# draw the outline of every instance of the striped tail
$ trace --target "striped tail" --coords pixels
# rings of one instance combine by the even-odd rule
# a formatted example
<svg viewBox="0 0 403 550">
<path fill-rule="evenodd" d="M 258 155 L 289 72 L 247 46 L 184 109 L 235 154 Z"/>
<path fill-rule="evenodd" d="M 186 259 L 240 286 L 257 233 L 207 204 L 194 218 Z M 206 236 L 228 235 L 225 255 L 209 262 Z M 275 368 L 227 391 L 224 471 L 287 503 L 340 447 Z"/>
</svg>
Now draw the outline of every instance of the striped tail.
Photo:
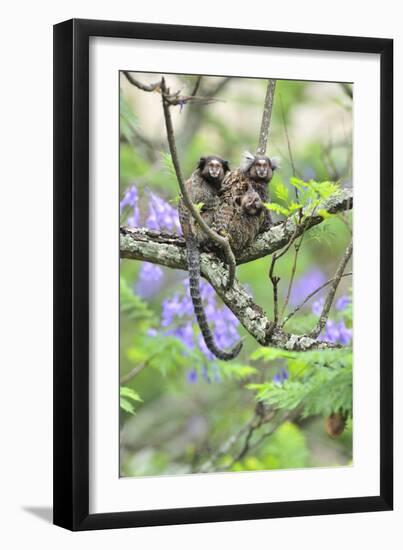
<svg viewBox="0 0 403 550">
<path fill-rule="evenodd" d="M 187 254 L 190 288 L 190 293 L 192 300 L 196 317 L 207 348 L 219 359 L 227 361 L 236 357 L 239 353 L 242 347 L 242 341 L 238 342 L 231 350 L 227 352 L 219 349 L 215 344 L 213 336 L 209 327 L 200 294 L 200 253 L 196 239 L 191 235 L 186 239 L 187 245 Z"/>
</svg>

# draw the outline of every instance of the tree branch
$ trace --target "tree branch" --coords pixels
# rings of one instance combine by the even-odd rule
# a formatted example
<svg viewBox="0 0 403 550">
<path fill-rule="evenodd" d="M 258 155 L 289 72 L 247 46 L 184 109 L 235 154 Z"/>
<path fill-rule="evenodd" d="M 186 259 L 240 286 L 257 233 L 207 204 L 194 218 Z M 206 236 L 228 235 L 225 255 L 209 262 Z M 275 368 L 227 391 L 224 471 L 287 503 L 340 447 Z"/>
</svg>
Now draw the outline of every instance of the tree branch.
<svg viewBox="0 0 403 550">
<path fill-rule="evenodd" d="M 337 288 L 345 269 L 348 262 L 352 254 L 353 246 L 352 241 L 347 248 L 335 274 L 333 281 L 331 285 L 322 310 L 320 317 L 316 326 L 310 333 L 309 336 L 313 338 L 317 338 L 320 333 L 323 329 L 326 323 L 331 305 L 333 301 Z"/>
<path fill-rule="evenodd" d="M 185 249 L 186 245 L 184 239 L 176 234 L 151 230 L 144 228 L 136 228 L 120 227 L 120 254 L 122 258 L 141 260 L 173 268 L 187 270 Z M 258 236 L 257 240 L 235 260 L 238 265 L 265 257 L 285 247 L 293 237 L 301 235 L 304 230 L 308 230 L 324 221 L 321 216 L 312 216 L 307 218 L 304 224 L 299 224 L 296 232 L 296 222 L 289 218 L 285 223 L 281 222 L 273 226 L 269 230 Z M 353 208 L 351 189 L 345 189 L 337 196 L 323 203 L 320 208 L 332 213 L 342 212 Z M 204 253 L 201 257 L 214 258 L 214 255 Z"/>
<path fill-rule="evenodd" d="M 266 151 L 272 111 L 276 81 L 276 80 L 269 79 L 268 81 L 266 95 L 265 99 L 263 112 L 260 132 L 259 137 L 259 141 L 257 149 L 257 155 L 265 155 Z"/>
<path fill-rule="evenodd" d="M 165 99 L 169 106 L 183 105 L 189 103 L 194 103 L 207 104 L 220 101 L 213 97 L 204 97 L 196 96 L 194 92 L 190 95 L 180 95 L 180 91 L 170 94 L 169 91 L 164 93 L 163 87 L 164 83 L 164 79 L 163 77 L 157 82 L 149 84 L 145 84 L 137 79 L 128 71 L 123 71 L 123 73 L 130 83 L 139 89 L 146 92 L 157 92 L 163 94 Z"/>
<path fill-rule="evenodd" d="M 223 288 L 222 281 L 226 276 L 226 268 L 219 258 L 213 253 L 201 253 L 201 273 L 209 281 L 223 301 L 239 320 L 244 327 L 256 340 L 260 345 L 277 347 L 297 351 L 312 349 L 324 349 L 337 346 L 328 342 L 318 341 L 310 336 L 289 334 L 280 327 L 275 327 L 272 322 L 241 285 L 235 280 L 233 287 L 228 290 Z M 151 262 L 173 268 L 187 270 L 185 242 L 181 237 L 167 233 L 156 232 L 145 229 L 131 229 L 123 227 L 120 231 L 120 249 L 121 257 Z M 304 230 L 291 219 L 286 222 L 273 227 L 258 238 L 256 242 L 237 259 L 239 265 L 268 255 L 286 246 L 296 233 L 296 226 L 298 231 Z M 337 199 L 333 199 L 324 205 L 328 211 L 337 212 L 351 206 L 351 191 L 346 190 Z M 302 227 L 306 226 L 306 230 L 324 220 L 319 216 L 307 217 Z"/>
</svg>

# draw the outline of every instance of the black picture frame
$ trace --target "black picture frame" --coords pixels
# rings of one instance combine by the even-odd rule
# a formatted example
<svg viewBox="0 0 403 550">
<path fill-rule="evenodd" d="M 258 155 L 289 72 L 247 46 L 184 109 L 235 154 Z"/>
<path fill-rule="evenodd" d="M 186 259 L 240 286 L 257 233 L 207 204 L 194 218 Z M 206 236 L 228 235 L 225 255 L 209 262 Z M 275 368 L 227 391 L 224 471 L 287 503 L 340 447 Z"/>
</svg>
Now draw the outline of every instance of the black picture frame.
<svg viewBox="0 0 403 550">
<path fill-rule="evenodd" d="M 54 25 L 54 524 L 73 530 L 83 530 L 239 520 L 391 510 L 393 503 L 393 217 L 393 39 L 321 35 L 236 29 L 74 19 Z M 380 435 L 380 490 L 378 495 L 352 498 L 232 505 L 94 514 L 89 514 L 89 284 L 89 76 L 89 40 L 92 36 L 156 40 L 351 52 L 375 53 L 381 56 L 380 95 L 381 99 L 380 156 L 381 271 L 380 322 L 381 356 L 380 401 L 381 428 Z"/>
</svg>

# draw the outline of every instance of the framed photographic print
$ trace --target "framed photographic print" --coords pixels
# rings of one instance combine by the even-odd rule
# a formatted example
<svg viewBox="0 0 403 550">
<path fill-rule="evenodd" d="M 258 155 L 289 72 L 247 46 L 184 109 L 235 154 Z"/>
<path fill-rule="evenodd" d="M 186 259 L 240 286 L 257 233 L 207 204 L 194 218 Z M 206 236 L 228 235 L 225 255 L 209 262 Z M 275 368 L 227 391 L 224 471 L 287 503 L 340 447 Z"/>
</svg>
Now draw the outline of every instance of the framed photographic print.
<svg viewBox="0 0 403 550">
<path fill-rule="evenodd" d="M 334 36 L 73 19 L 54 26 L 54 523 L 68 529 L 79 530 L 391 510 L 393 481 L 392 354 L 393 327 L 392 288 L 392 157 L 393 41 L 388 39 Z"/>
</svg>

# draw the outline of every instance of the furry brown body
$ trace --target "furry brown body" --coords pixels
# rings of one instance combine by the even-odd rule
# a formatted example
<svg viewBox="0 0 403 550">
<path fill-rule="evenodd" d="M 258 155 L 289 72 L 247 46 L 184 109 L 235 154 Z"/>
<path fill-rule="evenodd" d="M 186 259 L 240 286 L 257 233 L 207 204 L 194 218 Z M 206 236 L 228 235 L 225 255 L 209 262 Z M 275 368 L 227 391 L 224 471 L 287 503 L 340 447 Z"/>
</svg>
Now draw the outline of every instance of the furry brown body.
<svg viewBox="0 0 403 550">
<path fill-rule="evenodd" d="M 268 157 L 245 154 L 240 168 L 227 173 L 222 183 L 220 194 L 219 207 L 215 208 L 213 219 L 213 228 L 219 233 L 228 237 L 233 253 L 237 256 L 254 242 L 259 234 L 269 228 L 272 223 L 269 211 L 264 207 L 263 203 L 268 201 L 268 184 L 272 178 L 276 165 Z"/>
</svg>

